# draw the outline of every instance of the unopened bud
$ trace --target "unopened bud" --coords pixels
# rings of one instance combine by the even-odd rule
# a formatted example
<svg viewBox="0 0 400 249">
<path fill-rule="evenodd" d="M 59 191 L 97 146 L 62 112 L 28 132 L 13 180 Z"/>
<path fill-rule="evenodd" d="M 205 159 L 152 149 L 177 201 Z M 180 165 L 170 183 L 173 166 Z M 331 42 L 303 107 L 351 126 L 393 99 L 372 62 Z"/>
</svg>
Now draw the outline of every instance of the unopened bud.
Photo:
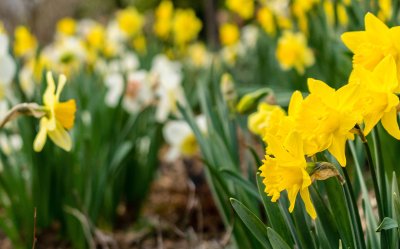
<svg viewBox="0 0 400 249">
<path fill-rule="evenodd" d="M 237 112 L 243 114 L 255 111 L 260 100 L 273 92 L 268 88 L 263 88 L 256 91 L 247 94 L 242 97 L 236 107 Z"/>
<path fill-rule="evenodd" d="M 325 180 L 331 177 L 337 177 L 342 184 L 345 182 L 343 178 L 340 174 L 339 172 L 334 165 L 328 162 L 308 162 L 307 165 L 307 169 L 306 169 L 310 176 L 312 180 L 312 181 L 317 180 Z"/>
</svg>

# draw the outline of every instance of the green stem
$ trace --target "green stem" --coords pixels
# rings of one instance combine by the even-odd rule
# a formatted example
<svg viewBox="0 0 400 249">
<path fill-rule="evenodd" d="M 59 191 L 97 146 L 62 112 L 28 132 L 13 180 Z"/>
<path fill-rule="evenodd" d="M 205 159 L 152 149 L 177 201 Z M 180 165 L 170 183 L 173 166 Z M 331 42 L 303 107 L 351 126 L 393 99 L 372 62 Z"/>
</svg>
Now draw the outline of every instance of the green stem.
<svg viewBox="0 0 400 249">
<path fill-rule="evenodd" d="M 346 197 L 350 203 L 349 204 L 351 205 L 351 209 L 349 210 L 352 217 L 352 219 L 356 224 L 354 225 L 356 236 L 357 239 L 359 244 L 362 248 L 366 248 L 365 240 L 364 239 L 362 227 L 361 222 L 361 217 L 360 219 L 358 208 L 352 186 L 351 181 L 346 168 L 343 168 L 344 175 L 346 180 L 346 184 L 344 184 L 345 193 Z"/>
<path fill-rule="evenodd" d="M 381 195 L 380 194 L 378 180 L 377 176 L 373 162 L 372 155 L 370 148 L 367 142 L 363 142 L 367 156 L 367 159 L 369 167 L 371 171 L 372 181 L 373 179 L 374 190 L 377 202 L 379 218 L 380 221 L 382 221 L 384 217 Z M 388 244 L 386 232 L 385 231 L 381 231 L 381 248 L 387 248 L 386 245 Z"/>
<path fill-rule="evenodd" d="M 373 129 L 371 133 L 372 135 L 372 140 L 374 148 L 375 160 L 375 165 L 377 169 L 378 177 L 378 183 L 381 190 L 383 211 L 384 216 L 388 216 L 389 215 L 389 211 L 387 205 L 384 205 L 388 203 L 386 192 L 387 194 L 386 181 L 387 183 L 386 178 L 385 171 L 383 163 L 381 148 L 381 146 L 378 132 L 374 129 Z"/>
</svg>

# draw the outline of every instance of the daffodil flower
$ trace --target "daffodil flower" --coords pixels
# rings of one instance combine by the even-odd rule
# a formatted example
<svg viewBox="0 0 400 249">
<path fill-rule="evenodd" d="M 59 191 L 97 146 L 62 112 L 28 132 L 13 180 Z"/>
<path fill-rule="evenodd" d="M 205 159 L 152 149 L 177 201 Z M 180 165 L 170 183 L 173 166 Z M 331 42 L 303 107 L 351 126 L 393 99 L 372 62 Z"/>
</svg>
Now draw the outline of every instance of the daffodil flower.
<svg viewBox="0 0 400 249">
<path fill-rule="evenodd" d="M 400 102 L 398 96 L 394 93 L 398 85 L 398 81 L 396 69 L 396 64 L 392 56 L 390 55 L 382 60 L 373 70 L 372 72 L 366 69 L 362 66 L 356 66 L 351 74 L 350 81 L 353 85 L 359 83 L 362 87 L 362 93 L 360 99 L 360 104 L 365 125 L 364 130 L 364 135 L 368 135 L 375 125 L 381 120 L 383 126 L 388 133 L 397 139 L 400 139 L 400 131 L 397 119 L 397 108 Z"/>
<path fill-rule="evenodd" d="M 344 33 L 341 37 L 342 40 L 349 49 L 354 53 L 353 60 L 354 66 L 362 66 L 371 72 L 387 55 L 392 55 L 396 62 L 397 72 L 397 77 L 400 78 L 400 45 L 398 41 L 400 40 L 400 26 L 390 28 L 375 16 L 368 12 L 365 17 L 365 31 L 356 31 Z M 396 92 L 400 92 L 400 87 L 399 84 L 396 88 Z"/>
<path fill-rule="evenodd" d="M 252 114 L 248 117 L 248 127 L 251 132 L 257 135 L 263 136 L 266 128 L 272 126 L 271 121 L 282 118 L 286 115 L 284 111 L 280 106 L 276 105 L 271 105 L 267 103 L 263 102 L 258 105 L 258 107 L 257 112 L 256 112 Z"/>
<path fill-rule="evenodd" d="M 268 146 L 272 154 L 272 155 L 267 154 L 260 169 L 262 178 L 264 177 L 263 182 L 266 186 L 265 191 L 269 196 L 272 196 L 272 202 L 276 202 L 279 198 L 281 192 L 285 190 L 287 191 L 290 204 L 289 211 L 292 212 L 295 205 L 297 195 L 300 191 L 300 195 L 305 205 L 307 213 L 314 219 L 316 218 L 316 212 L 311 200 L 308 188 L 312 183 L 312 181 L 306 169 L 307 167 L 307 163 L 304 156 L 303 146 L 303 142 L 300 134 L 294 131 L 289 134 L 283 141 L 283 143 L 275 137 L 267 134 Z"/>
<path fill-rule="evenodd" d="M 356 108 L 357 98 L 355 97 L 359 88 L 359 84 L 349 84 L 342 87 L 336 91 L 320 80 L 308 79 L 308 86 L 311 94 L 302 102 L 296 121 L 296 130 L 301 133 L 306 142 L 307 147 L 305 149 L 307 155 L 311 155 L 326 149 L 335 157 L 342 166 L 346 166 L 345 145 L 347 139 L 354 139 L 354 134 L 350 132 L 353 127 L 362 120 L 361 111 Z"/>
<path fill-rule="evenodd" d="M 311 49 L 307 45 L 307 41 L 305 35 L 302 33 L 294 33 L 290 31 L 285 31 L 278 41 L 278 45 L 276 51 L 276 56 L 280 65 L 283 70 L 289 70 L 293 68 L 300 74 L 304 74 L 305 68 L 313 65 L 315 61 L 314 55 Z"/>
<path fill-rule="evenodd" d="M 71 151 L 72 144 L 71 139 L 67 131 L 67 130 L 73 128 L 76 109 L 75 100 L 72 99 L 61 103 L 59 100 L 61 92 L 66 82 L 66 77 L 60 74 L 57 89 L 52 75 L 49 71 L 46 76 L 47 82 L 47 87 L 43 96 L 44 109 L 47 114 L 40 119 L 40 129 L 34 141 L 34 150 L 39 153 L 44 147 L 48 135 L 53 142 L 58 146 L 67 151 Z"/>
</svg>

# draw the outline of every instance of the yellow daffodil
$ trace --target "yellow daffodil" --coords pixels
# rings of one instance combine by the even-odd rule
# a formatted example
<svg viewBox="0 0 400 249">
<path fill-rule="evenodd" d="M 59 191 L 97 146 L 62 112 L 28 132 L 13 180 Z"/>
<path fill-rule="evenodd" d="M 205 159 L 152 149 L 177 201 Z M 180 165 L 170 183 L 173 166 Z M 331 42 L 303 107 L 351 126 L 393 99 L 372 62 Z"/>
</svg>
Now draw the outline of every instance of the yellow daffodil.
<svg viewBox="0 0 400 249">
<path fill-rule="evenodd" d="M 192 64 L 197 67 L 201 67 L 209 65 L 211 62 L 211 57 L 206 47 L 203 43 L 198 42 L 191 45 L 188 50 L 188 54 Z"/>
<path fill-rule="evenodd" d="M 348 18 L 346 9 L 344 5 L 340 3 L 337 3 L 336 6 L 337 19 L 339 24 L 344 27 L 346 27 L 348 23 Z M 324 1 L 324 5 L 323 3 L 324 8 L 328 21 L 331 26 L 333 26 L 335 22 L 335 8 L 334 10 L 335 5 L 333 1 Z"/>
<path fill-rule="evenodd" d="M 367 13 L 365 17 L 365 31 L 356 31 L 344 33 L 341 37 L 346 46 L 354 53 L 353 60 L 354 66 L 362 66 L 371 72 L 387 55 L 392 55 L 397 64 L 397 77 L 400 78 L 400 63 L 399 59 L 400 47 L 400 26 L 389 28 L 380 20 L 371 13 Z M 400 87 L 398 86 L 395 91 L 400 93 Z"/>
<path fill-rule="evenodd" d="M 140 32 L 142 29 L 144 23 L 144 19 L 143 17 L 135 8 L 131 7 L 123 10 L 118 11 L 116 17 L 119 28 L 128 36 L 133 36 Z"/>
<path fill-rule="evenodd" d="M 377 123 L 381 120 L 383 126 L 389 134 L 398 139 L 400 139 L 400 132 L 397 120 L 397 108 L 399 105 L 399 98 L 394 92 L 398 86 L 398 82 L 396 64 L 392 56 L 390 55 L 386 57 L 376 66 L 372 72 L 367 70 L 361 66 L 356 66 L 354 69 L 350 79 L 351 83 L 360 83 L 363 88 L 360 98 L 360 102 L 363 108 L 363 116 L 365 125 L 364 134 L 367 135 Z"/>
<path fill-rule="evenodd" d="M 242 18 L 246 20 L 251 19 L 249 18 L 253 17 L 254 11 L 254 1 L 252 0 L 227 0 L 226 2 L 227 8 L 236 13 Z"/>
<path fill-rule="evenodd" d="M 222 45 L 227 46 L 232 45 L 237 43 L 240 37 L 240 34 L 238 26 L 232 23 L 224 23 L 220 28 L 220 40 Z"/>
<path fill-rule="evenodd" d="M 167 1 L 165 0 L 160 3 L 155 11 L 155 22 L 153 28 L 154 31 L 157 36 L 165 40 L 169 37 L 170 32 L 172 24 L 173 14 L 174 9 L 171 1 Z"/>
<path fill-rule="evenodd" d="M 97 23 L 92 26 L 91 26 L 86 35 L 86 40 L 89 47 L 94 49 L 99 50 L 103 48 L 104 46 L 105 35 L 105 31 L 104 27 L 100 24 Z"/>
<path fill-rule="evenodd" d="M 67 151 L 71 151 L 72 144 L 71 139 L 67 131 L 67 130 L 73 128 L 76 109 L 75 100 L 72 99 L 65 102 L 60 102 L 59 100 L 61 92 L 66 82 L 66 77 L 60 74 L 57 89 L 52 75 L 49 71 L 46 76 L 47 80 L 47 87 L 43 96 L 44 109 L 47 114 L 40 119 L 40 129 L 34 141 L 34 150 L 39 153 L 43 148 L 45 144 L 47 136 L 48 135 L 53 142 L 58 146 Z"/>
<path fill-rule="evenodd" d="M 57 29 L 57 33 L 68 36 L 74 35 L 76 31 L 76 21 L 72 18 L 67 17 L 58 21 L 56 29 Z"/>
<path fill-rule="evenodd" d="M 202 27 L 201 20 L 197 18 L 194 11 L 190 9 L 178 9 L 175 13 L 172 28 L 174 41 L 177 46 L 182 46 L 195 39 L 200 31 Z"/>
<path fill-rule="evenodd" d="M 132 46 L 135 50 L 136 51 L 141 54 L 145 53 L 147 48 L 146 43 L 147 45 L 146 37 L 143 35 L 139 35 L 135 37 L 132 42 Z"/>
<path fill-rule="evenodd" d="M 279 140 L 284 140 L 289 134 L 291 132 L 295 130 L 295 122 L 299 112 L 303 99 L 302 95 L 299 91 L 295 91 L 292 95 L 289 104 L 287 116 L 285 113 L 278 110 L 274 110 L 269 116 L 268 120 L 268 124 L 264 123 L 264 130 L 263 139 L 265 143 L 269 144 L 268 136 L 272 136 Z M 266 150 L 268 154 L 271 154 L 269 146 Z M 303 138 L 303 140 L 303 145 L 305 142 Z"/>
<path fill-rule="evenodd" d="M 393 7 L 392 6 L 392 0 L 378 0 L 379 6 L 379 8 L 378 17 L 382 20 L 388 21 L 389 20 L 392 18 Z"/>
<path fill-rule="evenodd" d="M 257 112 L 256 112 L 252 114 L 248 117 L 248 127 L 251 132 L 255 134 L 260 136 L 264 136 L 265 134 L 265 130 L 267 127 L 271 127 L 271 121 L 273 121 L 283 117 L 286 115 L 285 112 L 280 106 L 276 105 L 271 105 L 267 103 L 263 102 L 258 105 L 258 107 Z"/>
<path fill-rule="evenodd" d="M 263 7 L 259 9 L 257 13 L 257 20 L 260 24 L 264 31 L 270 35 L 274 35 L 276 31 L 273 12 L 267 7 Z"/>
<path fill-rule="evenodd" d="M 335 157 L 342 166 L 346 166 L 345 147 L 346 139 L 354 139 L 354 134 L 349 131 L 358 123 L 361 122 L 362 118 L 360 110 L 356 109 L 358 98 L 356 98 L 359 88 L 359 84 L 349 84 L 342 87 L 336 91 L 323 82 L 309 78 L 308 85 L 310 93 L 302 103 L 296 118 L 296 130 L 302 135 L 305 140 L 305 151 L 308 156 L 327 149 Z"/>
<path fill-rule="evenodd" d="M 267 154 L 260 169 L 265 187 L 265 192 L 272 197 L 272 202 L 276 202 L 279 198 L 281 192 L 285 190 L 287 191 L 290 204 L 289 211 L 292 212 L 295 205 L 297 195 L 300 191 L 300 195 L 305 205 L 307 213 L 314 219 L 316 218 L 316 212 L 311 200 L 308 188 L 312 183 L 312 181 L 307 171 L 306 172 L 307 164 L 304 154 L 303 147 L 303 142 L 300 135 L 296 132 L 292 132 L 283 140 L 279 140 L 273 136 L 267 135 L 268 145 L 272 154 Z"/>
<path fill-rule="evenodd" d="M 23 26 L 19 26 L 15 29 L 14 34 L 14 52 L 16 56 L 20 57 L 29 55 L 33 55 L 37 47 L 37 41 L 33 34 L 31 34 L 27 27 Z"/>
<path fill-rule="evenodd" d="M 294 67 L 299 74 L 304 74 L 305 68 L 314 65 L 314 56 L 312 51 L 307 45 L 306 38 L 303 33 L 294 33 L 290 31 L 285 31 L 282 37 L 279 38 L 276 52 L 276 56 L 281 66 L 284 70 L 288 70 Z"/>
</svg>

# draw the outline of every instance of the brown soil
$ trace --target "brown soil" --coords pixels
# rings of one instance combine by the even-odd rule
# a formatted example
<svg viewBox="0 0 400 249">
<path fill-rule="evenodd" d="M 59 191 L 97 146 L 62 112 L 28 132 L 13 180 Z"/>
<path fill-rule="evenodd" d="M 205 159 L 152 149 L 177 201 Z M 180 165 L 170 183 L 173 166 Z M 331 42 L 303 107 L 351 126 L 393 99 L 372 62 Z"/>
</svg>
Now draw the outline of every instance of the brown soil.
<svg viewBox="0 0 400 249">
<path fill-rule="evenodd" d="M 134 223 L 118 225 L 118 229 L 112 233 L 96 230 L 93 241 L 94 248 L 107 249 L 149 249 L 153 248 L 174 249 L 199 248 L 216 249 L 223 248 L 228 236 L 224 231 L 223 225 L 213 202 L 212 197 L 205 180 L 202 166 L 197 160 L 185 160 L 171 164 L 161 164 L 158 174 L 151 188 L 149 196 L 143 207 L 141 218 Z M 39 234 L 35 249 L 71 249 L 70 245 L 61 239 L 59 234 L 52 229 Z M 11 242 L 0 232 L 0 249 L 12 249 Z M 121 204 L 120 212 L 121 220 L 130 220 L 129 209 Z"/>
</svg>

